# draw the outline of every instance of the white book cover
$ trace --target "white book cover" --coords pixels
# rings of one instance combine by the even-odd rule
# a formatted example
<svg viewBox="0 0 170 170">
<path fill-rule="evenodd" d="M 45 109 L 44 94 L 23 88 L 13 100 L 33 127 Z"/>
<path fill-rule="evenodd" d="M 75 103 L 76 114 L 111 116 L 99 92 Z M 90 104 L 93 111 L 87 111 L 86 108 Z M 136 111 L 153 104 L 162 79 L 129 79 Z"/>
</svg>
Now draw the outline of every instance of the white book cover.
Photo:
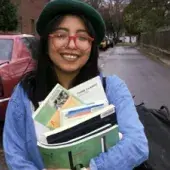
<svg viewBox="0 0 170 170">
<path fill-rule="evenodd" d="M 105 92 L 103 88 L 103 86 L 100 76 L 96 76 L 98 77 L 95 77 L 70 89 L 69 91 L 81 100 L 88 104 L 91 103 L 95 103 L 97 101 L 103 101 L 103 103 L 108 104 L 108 102 Z"/>
</svg>

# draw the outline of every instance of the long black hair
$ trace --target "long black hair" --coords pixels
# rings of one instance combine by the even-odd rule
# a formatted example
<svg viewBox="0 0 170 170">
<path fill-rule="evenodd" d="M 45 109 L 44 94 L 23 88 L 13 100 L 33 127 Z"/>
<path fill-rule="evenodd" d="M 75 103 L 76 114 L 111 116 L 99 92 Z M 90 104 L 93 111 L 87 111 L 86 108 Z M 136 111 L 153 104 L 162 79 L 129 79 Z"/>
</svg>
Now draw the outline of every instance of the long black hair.
<svg viewBox="0 0 170 170">
<path fill-rule="evenodd" d="M 28 74 L 22 79 L 21 84 L 25 92 L 27 93 L 28 97 L 33 103 L 35 107 L 38 107 L 38 102 L 44 100 L 45 98 L 56 84 L 60 82 L 59 81 L 56 74 L 54 70 L 53 63 L 50 58 L 48 52 L 48 35 L 53 32 L 54 32 L 56 28 L 62 21 L 65 15 L 58 15 L 47 25 L 46 30 L 43 35 L 43 36 L 40 37 L 38 50 L 37 59 L 37 64 L 35 70 L 34 70 Z M 98 51 L 98 47 L 96 41 L 94 40 L 92 44 L 92 46 L 90 56 L 87 62 L 81 69 L 78 75 L 74 79 L 70 88 L 75 86 L 96 76 L 99 75 L 98 60 L 99 53 Z M 88 32 L 89 32 L 89 35 L 95 38 L 96 37 L 95 32 L 91 24 L 85 17 L 81 15 L 76 15 L 78 16 L 83 20 Z"/>
</svg>

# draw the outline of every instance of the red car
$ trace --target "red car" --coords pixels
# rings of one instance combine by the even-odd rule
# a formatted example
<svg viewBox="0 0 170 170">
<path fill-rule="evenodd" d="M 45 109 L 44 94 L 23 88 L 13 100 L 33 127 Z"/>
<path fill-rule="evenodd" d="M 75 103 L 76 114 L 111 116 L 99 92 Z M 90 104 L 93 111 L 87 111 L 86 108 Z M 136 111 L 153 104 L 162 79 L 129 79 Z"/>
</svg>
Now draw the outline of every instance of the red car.
<svg viewBox="0 0 170 170">
<path fill-rule="evenodd" d="M 36 49 L 36 45 L 37 41 L 35 37 L 31 35 L 22 34 L 20 35 L 0 35 L 0 121 L 2 121 L 5 119 L 5 115 L 7 104 L 13 90 L 16 85 L 26 73 L 30 72 L 35 66 L 35 62 L 32 57 L 35 53 Z"/>
</svg>

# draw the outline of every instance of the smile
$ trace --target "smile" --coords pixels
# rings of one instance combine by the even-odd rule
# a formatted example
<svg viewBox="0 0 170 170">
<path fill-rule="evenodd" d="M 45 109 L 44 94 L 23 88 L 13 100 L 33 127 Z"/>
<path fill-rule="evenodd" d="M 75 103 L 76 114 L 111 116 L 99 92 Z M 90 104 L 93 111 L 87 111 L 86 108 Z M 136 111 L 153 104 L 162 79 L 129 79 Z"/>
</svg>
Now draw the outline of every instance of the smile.
<svg viewBox="0 0 170 170">
<path fill-rule="evenodd" d="M 78 56 L 79 55 L 69 54 L 61 54 L 62 58 L 63 58 L 68 61 L 73 61 L 77 60 Z"/>
</svg>

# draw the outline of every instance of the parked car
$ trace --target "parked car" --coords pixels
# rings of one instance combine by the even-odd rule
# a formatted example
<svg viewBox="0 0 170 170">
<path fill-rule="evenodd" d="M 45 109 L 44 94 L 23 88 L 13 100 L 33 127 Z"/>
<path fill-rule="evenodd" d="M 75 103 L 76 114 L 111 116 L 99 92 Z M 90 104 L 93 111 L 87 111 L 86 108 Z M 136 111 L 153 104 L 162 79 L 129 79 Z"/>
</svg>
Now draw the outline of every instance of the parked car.
<svg viewBox="0 0 170 170">
<path fill-rule="evenodd" d="M 103 40 L 100 44 L 99 49 L 103 50 L 107 50 L 105 49 L 112 47 L 113 48 L 115 44 L 113 38 L 110 36 L 105 36 Z"/>
<path fill-rule="evenodd" d="M 104 50 L 108 49 L 107 48 L 107 41 L 106 36 L 102 41 L 99 46 L 99 49 Z"/>
<path fill-rule="evenodd" d="M 107 36 L 105 36 L 106 42 L 107 45 L 106 45 L 108 49 L 110 46 L 110 42 L 111 44 L 109 37 Z"/>
<path fill-rule="evenodd" d="M 37 41 L 35 37 L 31 35 L 26 35 L 22 34 L 20 35 L 0 35 L 0 121 L 4 120 L 7 104 L 13 90 L 16 85 L 26 73 L 30 72 L 35 66 L 36 62 L 34 61 L 32 57 L 35 53 L 37 49 L 35 43 L 36 45 Z"/>
<path fill-rule="evenodd" d="M 114 39 L 114 38 L 110 36 L 109 38 L 108 36 L 109 42 L 109 47 L 113 48 L 115 44 Z"/>
</svg>

